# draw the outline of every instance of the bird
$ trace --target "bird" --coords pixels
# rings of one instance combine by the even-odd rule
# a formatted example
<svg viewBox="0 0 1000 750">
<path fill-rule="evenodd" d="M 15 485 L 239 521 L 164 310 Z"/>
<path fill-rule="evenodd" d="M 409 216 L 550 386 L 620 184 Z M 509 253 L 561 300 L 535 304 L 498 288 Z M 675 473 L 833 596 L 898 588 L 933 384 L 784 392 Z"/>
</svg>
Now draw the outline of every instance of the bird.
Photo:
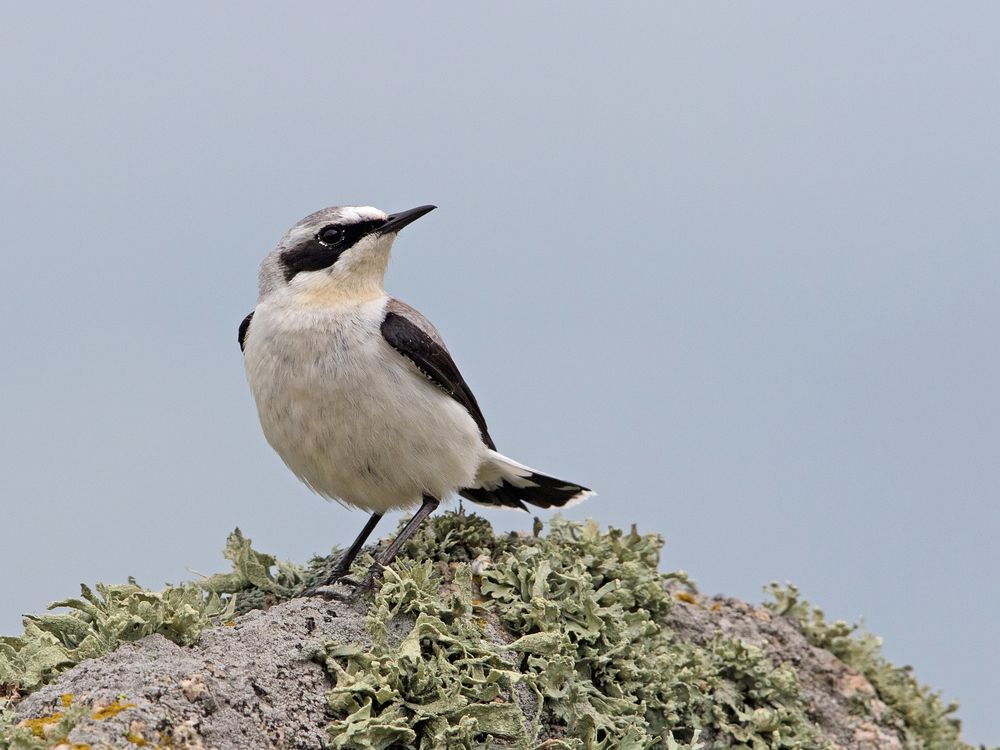
<svg viewBox="0 0 1000 750">
<path fill-rule="evenodd" d="M 370 513 L 366 525 L 329 575 L 308 593 L 326 595 L 330 586 L 342 580 L 360 590 L 369 587 L 438 505 L 455 494 L 477 504 L 526 510 L 529 505 L 544 508 L 569 508 L 593 494 L 587 487 L 539 472 L 498 452 L 476 399 L 434 325 L 416 309 L 385 292 L 383 281 L 398 232 L 437 207 L 427 204 L 391 215 L 371 206 L 337 206 L 311 213 L 289 229 L 260 265 L 256 307 L 239 325 L 238 340 L 264 437 L 289 469 L 317 495 Z M 418 509 L 360 582 L 347 577 L 353 563 L 382 516 L 392 510 Z"/>
</svg>

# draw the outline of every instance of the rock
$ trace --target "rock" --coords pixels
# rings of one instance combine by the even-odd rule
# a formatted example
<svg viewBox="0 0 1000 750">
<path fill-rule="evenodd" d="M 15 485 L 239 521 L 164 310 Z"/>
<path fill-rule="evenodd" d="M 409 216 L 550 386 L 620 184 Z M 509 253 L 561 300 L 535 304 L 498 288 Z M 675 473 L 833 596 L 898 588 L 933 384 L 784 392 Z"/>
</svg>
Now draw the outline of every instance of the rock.
<svg viewBox="0 0 1000 750">
<path fill-rule="evenodd" d="M 851 635 L 850 625 L 825 622 L 789 588 L 767 609 L 732 598 L 700 596 L 683 575 L 658 571 L 660 537 L 555 521 L 548 537 L 494 537 L 483 520 L 449 513 L 432 522 L 406 561 L 386 572 L 386 584 L 377 596 L 352 605 L 316 598 L 291 598 L 202 631 L 181 645 L 154 634 L 77 665 L 15 703 L 16 750 L 142 747 L 182 750 L 351 749 L 426 747 L 505 747 L 586 750 L 611 737 L 602 747 L 647 747 L 652 742 L 681 750 L 737 747 L 854 750 L 962 750 L 952 708 Z M 238 536 L 230 539 L 264 586 L 274 589 L 278 579 L 265 572 L 273 560 L 251 550 L 248 540 Z M 257 607 L 275 598 L 258 588 L 248 589 Z M 10 736 L 0 715 L 0 748 L 6 750 Z M 311 583 L 293 570 L 286 579 L 304 587 Z M 217 580 L 247 582 L 240 570 Z M 457 562 L 434 554 L 447 545 Z"/>
<path fill-rule="evenodd" d="M 50 715 L 61 709 L 63 696 L 69 694 L 73 701 L 97 705 L 125 698 L 133 705 L 106 719 L 86 718 L 71 731 L 67 741 L 96 747 L 125 745 L 128 737 L 184 750 L 249 750 L 259 748 L 321 749 L 325 727 L 329 724 L 325 696 L 332 683 L 311 655 L 322 642 L 332 640 L 365 646 L 371 642 L 361 610 L 317 599 L 300 598 L 239 617 L 232 626 L 206 630 L 197 646 L 183 648 L 157 635 L 123 646 L 107 656 L 81 664 L 18 704 L 18 719 Z M 672 611 L 671 624 L 680 637 L 704 644 L 718 635 L 733 636 L 764 649 L 775 663 L 794 664 L 809 709 L 826 738 L 845 750 L 887 750 L 902 747 L 899 736 L 870 719 L 853 713 L 851 699 L 858 694 L 874 699 L 875 689 L 862 676 L 824 650 L 812 646 L 788 621 L 735 599 L 718 597 L 691 604 L 681 599 Z M 488 630 L 494 643 L 511 638 L 492 622 Z M 400 637 L 413 622 L 404 617 L 393 625 Z"/>
<path fill-rule="evenodd" d="M 24 699 L 18 706 L 17 718 L 51 715 L 62 708 L 62 695 L 71 695 L 74 703 L 101 704 L 126 696 L 131 707 L 106 720 L 85 719 L 73 729 L 67 740 L 97 747 L 126 745 L 128 736 L 185 750 L 280 747 L 320 748 L 324 728 L 329 722 L 325 709 L 325 693 L 330 684 L 322 668 L 310 658 L 310 648 L 331 639 L 364 644 L 370 640 L 361 613 L 315 599 L 296 599 L 262 611 L 253 611 L 237 619 L 233 625 L 206 630 L 196 647 L 183 648 L 156 634 L 119 648 L 105 657 L 86 662 L 64 674 L 58 680 Z"/>
</svg>

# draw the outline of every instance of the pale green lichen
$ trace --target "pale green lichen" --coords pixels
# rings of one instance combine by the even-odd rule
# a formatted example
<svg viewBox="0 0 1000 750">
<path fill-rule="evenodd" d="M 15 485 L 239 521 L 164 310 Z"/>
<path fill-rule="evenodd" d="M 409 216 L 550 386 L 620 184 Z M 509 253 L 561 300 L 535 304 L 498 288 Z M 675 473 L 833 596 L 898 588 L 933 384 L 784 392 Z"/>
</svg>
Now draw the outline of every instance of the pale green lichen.
<svg viewBox="0 0 1000 750">
<path fill-rule="evenodd" d="M 485 552 L 495 555 L 479 580 L 466 563 L 450 566 L 446 598 L 438 594 L 441 581 L 434 567 L 450 562 L 437 552 L 457 537 L 456 516 L 443 515 L 426 525 L 411 547 L 431 559 L 418 564 L 404 559 L 389 569 L 370 616 L 373 646 L 365 651 L 349 644 L 328 644 L 322 659 L 336 684 L 328 699 L 336 720 L 329 730 L 331 748 L 378 750 L 391 747 L 436 748 L 543 747 L 545 727 L 563 737 L 544 746 L 578 750 L 722 747 L 810 749 L 818 747 L 817 732 L 806 716 L 793 670 L 772 665 L 760 648 L 720 637 L 702 647 L 676 638 L 666 623 L 673 602 L 664 587 L 674 576 L 657 571 L 662 538 L 555 519 L 547 536 L 507 537 L 493 543 L 480 531 L 463 556 L 467 559 Z M 416 622 L 399 644 L 390 640 L 386 624 L 397 613 L 416 615 Z M 498 646 L 484 635 L 483 617 L 494 616 L 515 640 Z M 712 745 L 702 745 L 701 735 L 712 736 Z"/>
<path fill-rule="evenodd" d="M 207 591 L 228 596 L 233 600 L 236 614 L 242 614 L 302 595 L 305 591 L 325 582 L 339 561 L 340 551 L 335 547 L 328 556 L 315 556 L 305 565 L 280 560 L 272 555 L 254 550 L 249 539 L 237 528 L 229 535 L 223 554 L 233 565 L 230 572 L 203 577 L 197 584 Z"/>
<path fill-rule="evenodd" d="M 296 564 L 279 560 L 271 555 L 253 550 L 250 542 L 237 527 L 229 536 L 224 551 L 224 557 L 232 563 L 232 571 L 205 577 L 198 582 L 203 589 L 218 594 L 231 594 L 237 611 L 241 613 L 266 606 L 290 598 L 305 589 L 306 569 Z"/>
<path fill-rule="evenodd" d="M 897 667 L 881 656 L 881 639 L 860 630 L 858 625 L 839 620 L 828 622 L 822 610 L 803 600 L 797 587 L 772 583 L 766 589 L 774 600 L 764 605 L 774 613 L 788 618 L 812 645 L 825 649 L 865 676 L 875 690 L 879 698 L 894 714 L 894 724 L 903 736 L 907 750 L 959 750 L 972 748 L 959 740 L 960 723 L 953 715 L 958 708 L 958 703 L 945 703 L 938 693 L 919 683 L 909 667 Z"/>
<path fill-rule="evenodd" d="M 462 562 L 471 561 L 483 554 L 494 555 L 518 537 L 512 533 L 502 537 L 496 536 L 489 522 L 483 517 L 473 514 L 452 512 L 443 513 L 433 517 L 434 521 L 432 527 L 427 527 L 408 541 L 402 551 L 402 556 L 417 560 L 435 560 L 451 562 Z M 429 528 L 433 533 L 426 533 Z"/>
<path fill-rule="evenodd" d="M 428 563 L 400 567 L 387 572 L 387 585 L 377 596 L 370 622 L 374 643 L 368 651 L 349 644 L 327 644 L 321 659 L 337 684 L 327 697 L 330 709 L 338 720 L 329 733 L 331 748 L 468 747 L 478 737 L 525 745 L 528 735 L 524 714 L 514 699 L 514 687 L 530 680 L 504 658 L 503 651 L 518 652 L 535 646 L 516 642 L 502 648 L 488 641 L 470 614 L 473 609 L 466 593 L 449 597 L 445 604 L 423 584 L 434 579 Z M 400 612 L 417 613 L 414 625 L 400 643 L 391 644 L 383 617 Z M 455 572 L 471 589 L 471 572 L 466 563 Z"/>
</svg>

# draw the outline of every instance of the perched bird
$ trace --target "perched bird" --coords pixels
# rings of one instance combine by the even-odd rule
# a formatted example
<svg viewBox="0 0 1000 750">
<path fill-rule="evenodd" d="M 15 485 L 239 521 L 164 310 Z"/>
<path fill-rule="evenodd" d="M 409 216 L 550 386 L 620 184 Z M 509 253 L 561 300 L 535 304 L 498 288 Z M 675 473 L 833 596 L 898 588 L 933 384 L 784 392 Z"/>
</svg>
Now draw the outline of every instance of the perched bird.
<svg viewBox="0 0 1000 750">
<path fill-rule="evenodd" d="M 527 504 L 546 508 L 572 506 L 591 494 L 586 487 L 539 473 L 497 452 L 480 408 L 435 327 L 415 309 L 385 293 L 383 281 L 394 240 L 400 230 L 436 207 L 427 205 L 390 215 L 371 207 L 333 207 L 314 212 L 293 226 L 260 265 L 258 305 L 240 324 L 238 338 L 265 438 L 295 475 L 319 495 L 371 512 L 371 517 L 324 586 L 344 577 L 375 525 L 386 511 L 420 506 L 414 516 L 376 562 L 364 583 L 368 585 L 444 498 L 456 493 L 479 504 L 525 509 Z"/>
</svg>

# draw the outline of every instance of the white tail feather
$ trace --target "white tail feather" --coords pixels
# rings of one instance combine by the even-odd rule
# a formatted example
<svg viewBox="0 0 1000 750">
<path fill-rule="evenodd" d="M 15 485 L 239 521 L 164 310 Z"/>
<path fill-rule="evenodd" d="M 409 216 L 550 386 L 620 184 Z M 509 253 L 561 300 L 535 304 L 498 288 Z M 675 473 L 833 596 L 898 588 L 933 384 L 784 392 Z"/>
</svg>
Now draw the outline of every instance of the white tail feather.
<svg viewBox="0 0 1000 750">
<path fill-rule="evenodd" d="M 495 451 L 490 451 L 487 460 L 483 462 L 477 475 L 477 488 L 489 491 L 496 490 L 505 484 L 518 489 L 528 490 L 523 499 L 531 505 L 531 490 L 536 489 L 543 493 L 547 491 L 566 492 L 577 490 L 577 493 L 564 502 L 552 503 L 555 507 L 568 508 L 577 505 L 596 493 L 572 483 L 562 481 L 535 470 Z M 547 502 L 544 507 L 549 507 Z"/>
</svg>

